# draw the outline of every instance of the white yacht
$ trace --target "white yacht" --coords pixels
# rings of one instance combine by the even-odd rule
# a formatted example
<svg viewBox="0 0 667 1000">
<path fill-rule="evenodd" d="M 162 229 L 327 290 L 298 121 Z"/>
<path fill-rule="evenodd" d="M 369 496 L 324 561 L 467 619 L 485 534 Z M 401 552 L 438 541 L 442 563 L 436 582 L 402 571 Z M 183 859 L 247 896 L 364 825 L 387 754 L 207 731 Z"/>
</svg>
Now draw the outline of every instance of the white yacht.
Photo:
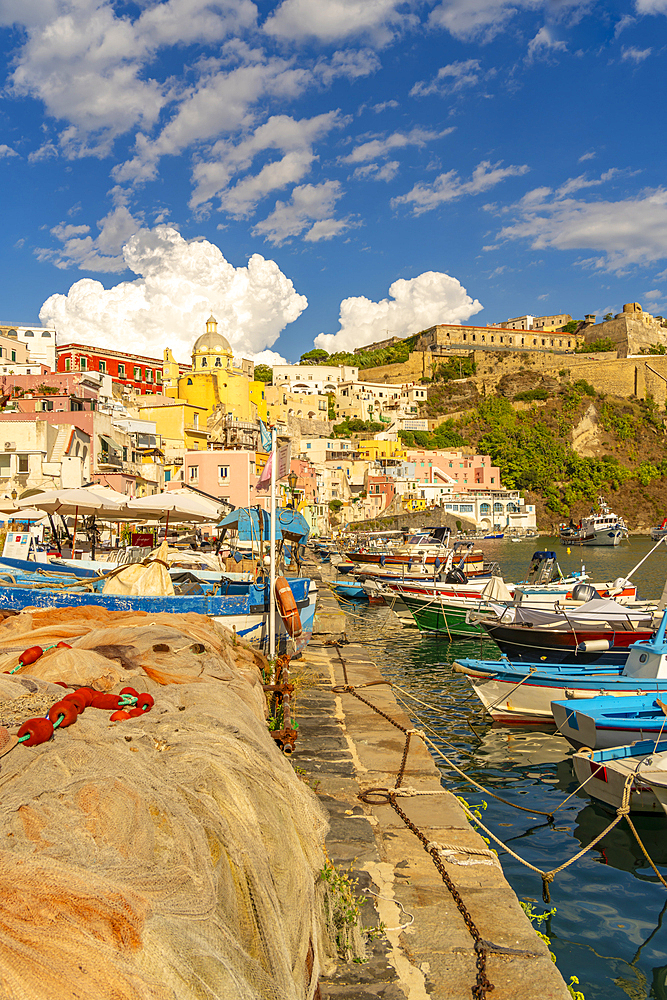
<svg viewBox="0 0 667 1000">
<path fill-rule="evenodd" d="M 567 524 L 560 524 L 559 536 L 564 545 L 608 545 L 615 546 L 620 544 L 622 540 L 628 536 L 628 530 L 623 517 L 614 513 L 601 496 L 598 500 L 597 510 L 592 510 L 590 515 L 582 519 L 579 524 L 575 524 L 571 521 Z"/>
</svg>

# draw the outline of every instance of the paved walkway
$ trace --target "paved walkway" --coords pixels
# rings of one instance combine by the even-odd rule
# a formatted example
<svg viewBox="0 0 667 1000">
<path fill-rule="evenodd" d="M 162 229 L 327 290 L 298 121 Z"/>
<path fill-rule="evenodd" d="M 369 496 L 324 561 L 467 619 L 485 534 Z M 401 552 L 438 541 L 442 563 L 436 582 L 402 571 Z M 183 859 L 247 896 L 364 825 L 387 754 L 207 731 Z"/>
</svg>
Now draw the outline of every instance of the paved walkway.
<svg viewBox="0 0 667 1000">
<path fill-rule="evenodd" d="M 361 918 L 367 928 L 382 921 L 387 932 L 369 944 L 367 963 L 340 964 L 335 975 L 321 982 L 322 998 L 405 1000 L 471 1000 L 476 974 L 474 943 L 452 896 L 421 842 L 389 805 L 366 806 L 357 798 L 361 789 L 394 786 L 405 743 L 404 734 L 349 693 L 333 693 L 331 687 L 349 682 L 353 687 L 382 679 L 361 645 L 332 645 L 345 629 L 345 620 L 330 592 L 322 587 L 313 639 L 300 662 L 312 675 L 314 683 L 298 696 L 299 738 L 292 762 L 308 774 L 312 786 L 331 816 L 327 848 L 332 861 L 359 877 L 359 890 L 370 890 Z M 567 1000 L 571 997 L 543 942 L 538 938 L 496 862 L 462 853 L 444 865 L 488 948 L 487 975 L 495 989 L 487 995 L 494 1000 Z M 399 805 L 431 842 L 484 850 L 487 846 L 468 822 L 453 793 L 399 798 Z M 412 736 L 403 785 L 429 792 L 442 792 L 439 771 L 421 739 Z M 406 728 L 412 726 L 387 685 L 376 685 L 359 692 Z"/>
</svg>

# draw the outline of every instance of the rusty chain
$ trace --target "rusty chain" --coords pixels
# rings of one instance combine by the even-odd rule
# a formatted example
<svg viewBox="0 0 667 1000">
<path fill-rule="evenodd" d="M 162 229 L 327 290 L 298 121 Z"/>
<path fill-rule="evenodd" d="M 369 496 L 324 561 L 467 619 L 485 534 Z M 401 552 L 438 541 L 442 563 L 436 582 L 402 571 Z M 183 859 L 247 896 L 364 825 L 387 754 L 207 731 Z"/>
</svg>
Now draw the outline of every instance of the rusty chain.
<svg viewBox="0 0 667 1000">
<path fill-rule="evenodd" d="M 338 656 L 342 666 L 345 681 L 345 685 L 337 685 L 332 688 L 333 693 L 349 693 L 406 735 L 401 762 L 393 791 L 386 788 L 370 788 L 360 792 L 358 799 L 369 805 L 389 804 L 412 833 L 418 838 L 429 855 L 451 895 L 474 942 L 477 972 L 475 985 L 472 989 L 473 1000 L 486 1000 L 487 994 L 494 989 L 494 985 L 489 981 L 486 970 L 487 950 L 485 943 L 471 915 L 446 869 L 436 846 L 432 846 L 426 836 L 407 815 L 399 805 L 396 799 L 395 791 L 400 788 L 404 777 L 410 745 L 412 732 L 392 718 L 388 714 L 358 693 L 354 686 L 349 683 L 345 661 L 337 648 Z M 382 683 L 390 684 L 385 681 L 377 681 L 362 686 L 372 686 Z"/>
</svg>

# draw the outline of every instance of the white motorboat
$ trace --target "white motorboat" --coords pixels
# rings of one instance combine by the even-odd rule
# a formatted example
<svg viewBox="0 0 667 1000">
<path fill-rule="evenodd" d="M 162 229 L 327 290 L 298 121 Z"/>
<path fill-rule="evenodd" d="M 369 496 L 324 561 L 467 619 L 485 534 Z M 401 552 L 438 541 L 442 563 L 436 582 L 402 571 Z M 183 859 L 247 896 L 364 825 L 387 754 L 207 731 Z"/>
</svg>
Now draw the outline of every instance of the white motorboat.
<svg viewBox="0 0 667 1000">
<path fill-rule="evenodd" d="M 628 531 L 627 526 L 623 518 L 613 512 L 603 498 L 598 497 L 598 510 L 592 510 L 590 516 L 583 518 L 577 526 L 571 521 L 560 526 L 559 535 L 562 543 L 568 545 L 580 545 L 613 546 L 620 544 L 623 539 L 628 537 Z"/>
</svg>

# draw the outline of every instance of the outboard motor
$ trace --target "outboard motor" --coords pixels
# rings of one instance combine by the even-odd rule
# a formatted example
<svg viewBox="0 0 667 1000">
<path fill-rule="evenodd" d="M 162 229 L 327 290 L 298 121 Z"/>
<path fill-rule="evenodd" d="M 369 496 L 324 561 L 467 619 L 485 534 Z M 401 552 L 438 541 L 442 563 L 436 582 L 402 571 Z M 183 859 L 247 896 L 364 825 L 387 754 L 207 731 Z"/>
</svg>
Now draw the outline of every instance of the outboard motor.
<svg viewBox="0 0 667 1000">
<path fill-rule="evenodd" d="M 464 584 L 468 582 L 467 578 L 463 570 L 458 567 L 452 567 L 446 575 L 445 582 L 449 584 Z"/>
<path fill-rule="evenodd" d="M 587 602 L 595 598 L 602 599 L 601 595 L 592 584 L 582 582 L 575 585 L 572 591 L 572 599 L 578 601 Z"/>
</svg>

